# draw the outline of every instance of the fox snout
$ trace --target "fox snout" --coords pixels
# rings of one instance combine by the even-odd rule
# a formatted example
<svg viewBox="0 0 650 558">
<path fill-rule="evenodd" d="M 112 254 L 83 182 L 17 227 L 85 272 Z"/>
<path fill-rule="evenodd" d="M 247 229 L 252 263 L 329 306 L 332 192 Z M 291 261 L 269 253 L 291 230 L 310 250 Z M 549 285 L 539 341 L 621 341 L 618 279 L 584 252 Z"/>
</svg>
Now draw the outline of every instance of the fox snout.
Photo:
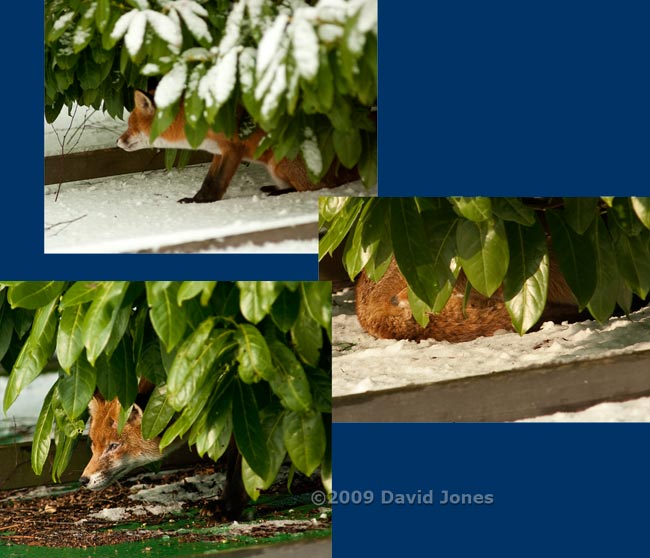
<svg viewBox="0 0 650 558">
<path fill-rule="evenodd" d="M 117 146 L 122 149 L 126 151 L 134 151 L 148 147 L 150 147 L 148 140 L 142 135 L 134 135 L 127 132 L 118 138 L 117 142 Z"/>
</svg>

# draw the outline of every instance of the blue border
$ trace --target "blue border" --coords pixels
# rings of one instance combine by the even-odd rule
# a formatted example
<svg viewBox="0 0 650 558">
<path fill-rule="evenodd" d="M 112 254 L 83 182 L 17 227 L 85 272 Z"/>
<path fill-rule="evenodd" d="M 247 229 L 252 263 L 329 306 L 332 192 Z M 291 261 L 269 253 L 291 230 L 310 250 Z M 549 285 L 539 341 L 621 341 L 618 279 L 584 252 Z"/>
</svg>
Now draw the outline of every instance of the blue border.
<svg viewBox="0 0 650 558">
<path fill-rule="evenodd" d="M 650 498 L 648 475 L 650 424 L 334 424 L 334 489 L 339 502 L 333 506 L 334 557 L 339 558 L 365 556 L 419 556 L 464 557 L 497 556 L 501 558 L 587 556 L 633 556 L 647 548 L 647 503 Z M 474 495 L 473 504 L 444 504 L 445 492 Z M 416 498 L 421 503 L 399 504 L 399 494 Z M 370 494 L 373 498 L 371 505 L 348 503 L 354 501 L 366 502 Z M 424 499 L 432 492 L 432 505 Z"/>
</svg>

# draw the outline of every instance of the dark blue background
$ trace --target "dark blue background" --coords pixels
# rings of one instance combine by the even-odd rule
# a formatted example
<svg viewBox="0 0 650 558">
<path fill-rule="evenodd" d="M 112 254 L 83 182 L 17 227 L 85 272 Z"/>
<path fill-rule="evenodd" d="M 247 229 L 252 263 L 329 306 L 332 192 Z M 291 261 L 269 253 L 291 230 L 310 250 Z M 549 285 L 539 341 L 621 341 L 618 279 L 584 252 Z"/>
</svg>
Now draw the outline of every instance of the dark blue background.
<svg viewBox="0 0 650 558">
<path fill-rule="evenodd" d="M 445 2 L 399 2 L 379 0 L 379 192 L 385 196 L 436 195 L 577 195 L 650 194 L 650 3 L 642 0 L 537 0 L 464 0 Z"/>
<path fill-rule="evenodd" d="M 647 552 L 648 503 L 650 499 L 648 425 L 623 424 L 334 424 L 334 490 L 373 490 L 377 496 L 374 506 L 336 504 L 333 509 L 334 531 L 334 557 L 383 556 L 413 557 L 418 556 L 463 557 L 497 556 L 501 558 L 587 556 L 629 556 Z M 430 489 L 494 494 L 494 504 L 478 506 L 380 506 L 381 491 L 426 492 Z"/>
</svg>

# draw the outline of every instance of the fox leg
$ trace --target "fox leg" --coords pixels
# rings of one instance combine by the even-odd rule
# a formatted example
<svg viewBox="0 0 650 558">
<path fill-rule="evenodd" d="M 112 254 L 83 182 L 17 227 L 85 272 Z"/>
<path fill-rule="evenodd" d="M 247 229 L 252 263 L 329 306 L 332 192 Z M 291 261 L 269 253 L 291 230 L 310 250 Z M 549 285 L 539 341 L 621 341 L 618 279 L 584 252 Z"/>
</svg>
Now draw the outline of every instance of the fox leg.
<svg viewBox="0 0 650 558">
<path fill-rule="evenodd" d="M 180 199 L 178 203 L 204 203 L 217 201 L 222 199 L 229 185 L 243 158 L 243 150 L 238 147 L 232 146 L 227 149 L 222 149 L 222 154 L 217 154 L 214 156 L 207 175 L 204 180 L 200 189 L 193 197 Z"/>
</svg>

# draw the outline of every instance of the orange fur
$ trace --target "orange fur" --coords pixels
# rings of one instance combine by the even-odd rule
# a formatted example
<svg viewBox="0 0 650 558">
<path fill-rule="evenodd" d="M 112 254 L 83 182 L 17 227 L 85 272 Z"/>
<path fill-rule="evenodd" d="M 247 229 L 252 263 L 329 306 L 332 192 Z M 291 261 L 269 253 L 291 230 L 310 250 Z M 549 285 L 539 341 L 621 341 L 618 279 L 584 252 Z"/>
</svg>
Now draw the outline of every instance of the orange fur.
<svg viewBox="0 0 650 558">
<path fill-rule="evenodd" d="M 413 317 L 408 301 L 406 281 L 393 260 L 383 277 L 376 284 L 363 272 L 356 283 L 356 312 L 362 327 L 372 335 L 379 338 L 420 340 L 430 338 L 440 341 L 461 342 L 492 335 L 498 330 L 513 331 L 512 324 L 504 302 L 502 288 L 498 289 L 492 297 L 485 297 L 472 289 L 463 313 L 463 300 L 467 282 L 465 275 L 461 272 L 448 302 L 440 313 L 429 315 L 429 321 L 426 327 L 420 326 Z M 546 321 L 576 320 L 579 316 L 577 304 L 555 261 L 551 258 L 547 303 L 539 323 Z"/>
<path fill-rule="evenodd" d="M 232 138 L 228 138 L 222 133 L 217 133 L 209 129 L 202 144 L 198 148 L 215 154 L 208 173 L 199 191 L 193 198 L 183 198 L 180 202 L 210 202 L 222 199 L 236 171 L 243 160 L 264 164 L 278 186 L 303 191 L 336 187 L 359 178 L 358 169 L 347 169 L 334 163 L 330 167 L 320 182 L 315 184 L 310 179 L 304 162 L 300 156 L 293 160 L 285 159 L 277 161 L 272 150 L 267 150 L 256 159 L 254 154 L 265 133 L 257 127 L 246 139 L 240 139 L 238 130 Z M 128 128 L 117 141 L 118 147 L 130 151 L 151 147 L 165 147 L 190 148 L 185 132 L 185 113 L 182 105 L 171 125 L 150 145 L 149 138 L 156 110 L 153 100 L 143 92 L 135 91 L 135 106 L 128 120 Z"/>
</svg>

